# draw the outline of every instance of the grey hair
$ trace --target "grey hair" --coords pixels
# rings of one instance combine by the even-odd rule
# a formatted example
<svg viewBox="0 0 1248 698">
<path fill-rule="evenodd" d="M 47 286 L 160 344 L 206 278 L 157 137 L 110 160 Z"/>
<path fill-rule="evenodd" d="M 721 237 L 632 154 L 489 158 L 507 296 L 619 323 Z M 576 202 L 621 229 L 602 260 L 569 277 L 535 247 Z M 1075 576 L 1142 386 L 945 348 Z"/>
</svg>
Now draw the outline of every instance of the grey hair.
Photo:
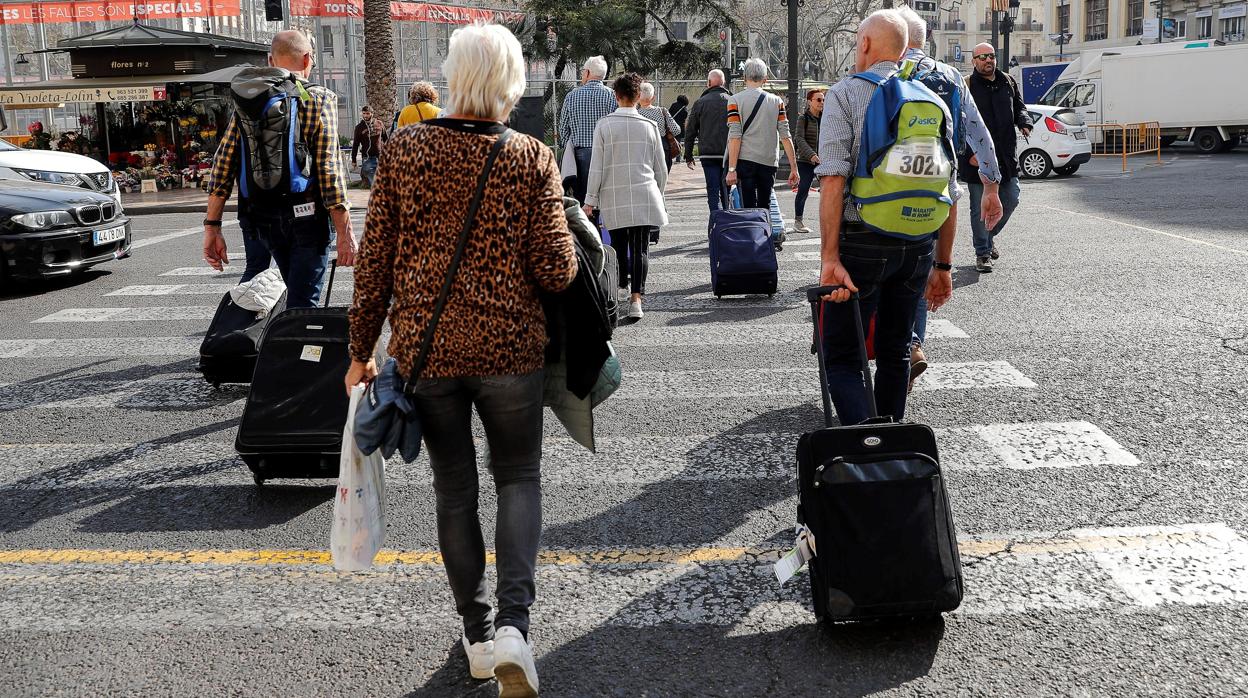
<svg viewBox="0 0 1248 698">
<path fill-rule="evenodd" d="M 593 56 L 586 60 L 582 70 L 589 71 L 591 79 L 605 79 L 607 71 L 607 64 L 603 56 Z"/>
<path fill-rule="evenodd" d="M 763 82 L 767 80 L 768 74 L 768 66 L 764 61 L 758 58 L 750 58 L 745 63 L 743 72 L 743 76 L 745 80 L 753 82 Z"/>
<path fill-rule="evenodd" d="M 649 82 L 642 82 L 640 89 L 640 97 L 644 100 L 652 100 L 655 96 L 655 88 L 653 84 Z"/>
<path fill-rule="evenodd" d="M 909 5 L 904 5 L 895 9 L 907 26 L 908 30 L 909 47 L 920 48 L 925 44 L 928 26 L 926 20 L 919 15 Z"/>
<path fill-rule="evenodd" d="M 708 72 L 708 84 L 724 85 L 726 81 L 725 75 L 723 71 L 719 69 L 714 69 Z"/>
</svg>

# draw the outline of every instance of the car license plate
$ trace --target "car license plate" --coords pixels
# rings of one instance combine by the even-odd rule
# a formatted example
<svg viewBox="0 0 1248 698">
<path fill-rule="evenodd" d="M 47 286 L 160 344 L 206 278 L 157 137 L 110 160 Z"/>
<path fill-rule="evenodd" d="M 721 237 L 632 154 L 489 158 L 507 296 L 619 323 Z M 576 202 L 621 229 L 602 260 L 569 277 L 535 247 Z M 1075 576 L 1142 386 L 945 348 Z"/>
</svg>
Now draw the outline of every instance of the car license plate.
<svg viewBox="0 0 1248 698">
<path fill-rule="evenodd" d="M 93 232 L 93 244 L 97 246 L 125 239 L 125 226 L 119 226 L 113 228 L 98 230 Z"/>
<path fill-rule="evenodd" d="M 1086 131 L 1074 131 L 1074 138 L 1077 140 L 1086 140 L 1087 136 Z"/>
</svg>

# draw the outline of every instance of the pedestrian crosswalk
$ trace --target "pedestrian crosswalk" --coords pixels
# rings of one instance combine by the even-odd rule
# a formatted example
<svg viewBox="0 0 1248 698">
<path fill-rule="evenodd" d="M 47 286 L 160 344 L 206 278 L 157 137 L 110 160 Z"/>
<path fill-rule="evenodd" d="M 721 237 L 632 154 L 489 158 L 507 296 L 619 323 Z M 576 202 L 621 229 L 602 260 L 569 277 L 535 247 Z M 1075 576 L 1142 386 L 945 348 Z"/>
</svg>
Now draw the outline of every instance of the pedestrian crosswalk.
<svg viewBox="0 0 1248 698">
<path fill-rule="evenodd" d="M 0 604 L 0 631 L 253 627 L 282 628 L 426 627 L 455 636 L 453 610 L 433 531 L 432 476 L 425 453 L 416 463 L 388 462 L 389 505 L 404 513 L 378 569 L 357 576 L 333 573 L 324 548 L 329 517 L 324 482 L 278 482 L 256 491 L 234 450 L 232 427 L 213 427 L 242 413 L 246 385 L 209 386 L 193 369 L 203 330 L 243 267 L 237 263 L 223 272 L 168 264 L 99 283 L 98 293 L 41 309 L 0 340 L 0 368 L 35 365 L 46 375 L 6 377 L 0 385 L 0 414 L 47 423 L 37 432 L 0 435 L 0 491 L 30 505 L 12 523 L 0 552 L 0 577 L 8 592 Z M 597 452 L 585 450 L 548 417 L 542 467 L 549 505 L 550 546 L 542 552 L 535 626 L 558 626 L 573 635 L 597 628 L 707 628 L 747 639 L 759 626 L 813 623 L 804 576 L 779 587 L 769 568 L 791 542 L 796 504 L 795 447 L 802 433 L 823 423 L 805 288 L 818 280 L 818 235 L 791 238 L 782 253 L 778 294 L 717 299 L 710 292 L 704 226 L 689 223 L 666 230 L 651 262 L 645 319 L 616 329 L 614 341 L 624 363 L 624 384 L 597 412 Z M 1012 509 L 1033 501 L 1030 488 L 1048 478 L 1084 475 L 1109 488 L 1137 484 L 1163 463 L 1149 453 L 1138 429 L 1105 419 L 1105 409 L 1046 403 L 1058 389 L 1044 361 L 992 348 L 979 316 L 958 307 L 955 303 L 928 322 L 931 365 L 915 383 L 912 403 L 923 416 L 939 415 L 935 429 L 956 513 L 978 524 L 959 530 L 968 597 L 956 615 L 973 618 L 1066 611 L 1113 614 L 1149 609 L 1248 604 L 1248 540 L 1230 524 L 1197 515 L 1154 523 L 1131 513 L 1089 527 L 1077 511 L 1063 522 L 1030 520 Z M 88 423 L 101 415 L 121 416 L 153 431 L 152 438 L 60 429 L 56 423 Z M 260 520 L 253 526 L 239 513 L 191 525 L 177 517 L 183 508 L 214 516 L 223 501 Z M 115 606 L 129 611 L 103 620 L 94 609 Z M 687 518 L 714 508 L 722 518 L 707 522 Z M 478 428 L 477 451 L 485 463 L 490 447 Z M 985 482 L 1009 484 L 987 493 Z"/>
</svg>

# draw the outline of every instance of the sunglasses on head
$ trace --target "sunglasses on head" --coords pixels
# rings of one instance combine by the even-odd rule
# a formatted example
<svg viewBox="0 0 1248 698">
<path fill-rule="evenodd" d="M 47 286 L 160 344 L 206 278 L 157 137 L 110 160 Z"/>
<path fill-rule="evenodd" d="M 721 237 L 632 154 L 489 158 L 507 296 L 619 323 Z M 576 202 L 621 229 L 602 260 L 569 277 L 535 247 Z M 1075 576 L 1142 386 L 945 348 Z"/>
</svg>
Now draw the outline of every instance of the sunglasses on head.
<svg viewBox="0 0 1248 698">
<path fill-rule="evenodd" d="M 991 59 L 995 60 L 995 53 L 986 53 L 984 54 L 979 54 L 974 56 L 975 59 L 982 60 L 987 60 Z"/>
</svg>

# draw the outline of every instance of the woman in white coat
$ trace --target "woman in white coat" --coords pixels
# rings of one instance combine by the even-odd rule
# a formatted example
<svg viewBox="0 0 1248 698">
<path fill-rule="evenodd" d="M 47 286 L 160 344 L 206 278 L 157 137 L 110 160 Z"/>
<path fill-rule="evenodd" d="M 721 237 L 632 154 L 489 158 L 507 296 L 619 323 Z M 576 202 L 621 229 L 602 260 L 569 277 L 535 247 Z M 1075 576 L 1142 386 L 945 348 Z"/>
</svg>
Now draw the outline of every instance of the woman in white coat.
<svg viewBox="0 0 1248 698">
<path fill-rule="evenodd" d="M 598 210 L 603 224 L 608 228 L 619 261 L 621 290 L 631 290 L 628 317 L 635 321 L 641 319 L 648 263 L 647 256 L 651 233 L 668 223 L 663 194 L 667 173 L 662 141 L 657 125 L 636 110 L 642 78 L 634 72 L 618 77 L 613 85 L 619 109 L 598 121 L 595 130 L 585 209 L 592 220 L 594 208 Z"/>
</svg>

